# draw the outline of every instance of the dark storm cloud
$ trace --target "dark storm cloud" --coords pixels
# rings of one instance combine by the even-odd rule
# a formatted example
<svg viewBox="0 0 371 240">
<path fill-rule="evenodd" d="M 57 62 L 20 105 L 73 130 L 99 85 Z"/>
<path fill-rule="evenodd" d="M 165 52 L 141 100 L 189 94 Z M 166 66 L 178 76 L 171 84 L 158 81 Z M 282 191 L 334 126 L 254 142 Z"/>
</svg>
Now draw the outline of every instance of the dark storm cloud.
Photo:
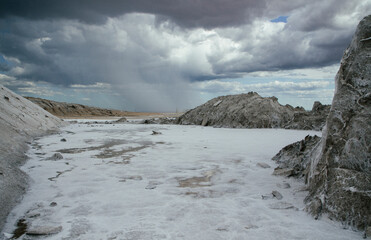
<svg viewBox="0 0 371 240">
<path fill-rule="evenodd" d="M 0 8 L 0 53 L 4 58 L 0 63 L 0 74 L 4 73 L 19 81 L 32 82 L 45 82 L 68 88 L 73 85 L 90 86 L 102 86 L 96 83 L 105 83 L 111 86 L 107 91 L 118 92 L 139 109 L 150 110 L 152 106 L 162 105 L 172 109 L 193 97 L 188 93 L 190 82 L 207 82 L 214 79 L 239 78 L 256 71 L 272 71 L 329 66 L 338 63 L 354 32 L 357 23 L 363 16 L 371 11 L 371 4 L 366 0 L 355 1 L 335 0 L 322 1 L 288 0 L 158 0 L 154 1 L 142 0 L 113 0 L 109 1 L 87 0 L 69 0 L 65 1 L 47 0 L 2 0 Z M 287 23 L 269 21 L 281 16 L 288 16 Z"/>
<path fill-rule="evenodd" d="M 15 16 L 26 18 L 32 20 L 57 19 L 72 19 L 79 20 L 86 23 L 99 24 L 103 24 L 108 17 L 116 17 L 126 13 L 136 12 L 154 14 L 159 16 L 159 20 L 169 18 L 181 26 L 188 27 L 203 27 L 210 28 L 237 25 L 248 22 L 256 17 L 261 16 L 266 6 L 265 1 L 261 0 L 194 0 L 158 0 L 154 1 L 142 0 L 109 0 L 105 1 L 97 0 L 82 0 L 78 1 L 74 0 L 55 1 L 47 0 L 3 0 L 1 4 L 0 13 L 0 17 Z"/>
</svg>

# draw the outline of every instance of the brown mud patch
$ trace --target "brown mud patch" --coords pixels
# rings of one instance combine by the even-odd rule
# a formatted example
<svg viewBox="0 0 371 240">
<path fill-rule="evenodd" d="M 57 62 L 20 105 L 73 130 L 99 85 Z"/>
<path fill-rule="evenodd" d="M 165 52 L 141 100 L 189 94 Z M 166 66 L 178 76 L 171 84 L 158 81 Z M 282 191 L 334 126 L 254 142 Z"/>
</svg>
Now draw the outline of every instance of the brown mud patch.
<svg viewBox="0 0 371 240">
<path fill-rule="evenodd" d="M 123 155 L 130 152 L 136 152 L 148 147 L 150 145 L 146 145 L 146 146 L 135 147 L 126 149 L 118 150 L 109 149 L 105 149 L 100 153 L 94 156 L 94 157 L 102 159 L 109 158 L 110 158 Z"/>
<path fill-rule="evenodd" d="M 218 171 L 219 170 L 211 170 L 202 173 L 203 176 L 199 177 L 194 177 L 183 179 L 177 179 L 178 181 L 179 186 L 177 186 L 183 188 L 190 187 L 188 188 L 205 187 L 212 186 L 211 179 Z"/>
<path fill-rule="evenodd" d="M 13 232 L 13 236 L 9 239 L 17 239 L 19 238 L 26 233 L 28 225 L 27 224 L 26 220 L 23 218 L 21 219 L 19 219 L 17 223 L 17 227 Z"/>
<path fill-rule="evenodd" d="M 71 154 L 80 153 L 87 151 L 91 151 L 105 149 L 105 148 L 107 149 L 114 146 L 124 144 L 128 142 L 125 140 L 119 139 L 115 139 L 106 142 L 102 145 L 89 147 L 81 148 L 75 148 L 61 149 L 56 151 L 56 152 L 63 153 Z"/>
</svg>

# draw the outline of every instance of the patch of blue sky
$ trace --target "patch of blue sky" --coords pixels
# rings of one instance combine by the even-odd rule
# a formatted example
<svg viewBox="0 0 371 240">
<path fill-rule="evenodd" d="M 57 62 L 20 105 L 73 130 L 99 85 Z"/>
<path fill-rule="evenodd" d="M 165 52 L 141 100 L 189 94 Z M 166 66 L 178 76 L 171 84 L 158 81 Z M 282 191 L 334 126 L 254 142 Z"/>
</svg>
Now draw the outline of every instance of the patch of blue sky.
<svg viewBox="0 0 371 240">
<path fill-rule="evenodd" d="M 275 22 L 276 23 L 280 22 L 287 23 L 287 20 L 289 16 L 280 16 L 274 19 L 270 20 L 270 22 Z"/>
<path fill-rule="evenodd" d="M 15 65 L 15 64 L 5 59 L 3 55 L 0 54 L 0 70 L 1 68 L 1 67 L 6 68 L 10 67 L 14 67 Z"/>
</svg>

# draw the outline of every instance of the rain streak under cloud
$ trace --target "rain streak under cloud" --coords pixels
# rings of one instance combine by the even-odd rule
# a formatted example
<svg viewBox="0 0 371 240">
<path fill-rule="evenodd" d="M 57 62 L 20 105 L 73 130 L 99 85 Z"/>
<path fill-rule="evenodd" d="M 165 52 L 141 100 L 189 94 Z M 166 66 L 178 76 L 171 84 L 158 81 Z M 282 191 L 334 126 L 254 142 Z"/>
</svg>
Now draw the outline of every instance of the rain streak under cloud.
<svg viewBox="0 0 371 240">
<path fill-rule="evenodd" d="M 348 45 L 358 23 L 371 9 L 371 4 L 368 0 L 352 1 L 275 1 L 271 0 L 261 1 L 220 0 L 214 1 L 171 1 L 167 0 L 151 1 L 54 1 L 38 0 L 34 1 L 4 0 L 0 12 L 0 83 L 23 95 L 36 96 L 56 100 L 128 110 L 143 111 L 167 111 L 184 110 L 195 106 L 215 96 L 255 91 L 264 96 L 277 96 L 282 104 L 302 105 L 308 109 L 315 100 L 331 103 L 334 86 L 333 81 L 343 52 Z"/>
</svg>

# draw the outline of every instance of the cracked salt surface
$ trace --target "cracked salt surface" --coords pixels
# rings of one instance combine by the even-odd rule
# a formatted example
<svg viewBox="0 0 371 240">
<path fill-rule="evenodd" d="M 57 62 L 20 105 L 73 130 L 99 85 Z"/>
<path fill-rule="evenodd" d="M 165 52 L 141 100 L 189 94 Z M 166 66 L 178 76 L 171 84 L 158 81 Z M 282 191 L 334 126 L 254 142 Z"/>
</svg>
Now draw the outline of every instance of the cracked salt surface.
<svg viewBox="0 0 371 240">
<path fill-rule="evenodd" d="M 11 236 L 19 219 L 26 219 L 28 229 L 54 230 L 49 236 L 23 235 L 20 239 L 203 239 L 361 239 L 361 233 L 346 229 L 342 229 L 340 224 L 324 217 L 317 221 L 304 212 L 303 200 L 307 193 L 303 190 L 303 183 L 294 180 L 271 175 L 276 164 L 269 159 L 287 144 L 304 138 L 308 134 L 319 134 L 318 132 L 272 129 L 227 129 L 193 126 L 120 124 L 114 125 L 98 125 L 74 124 L 64 128 L 60 134 L 48 136 L 35 141 L 28 153 L 30 160 L 23 166 L 23 170 L 29 174 L 32 180 L 31 186 L 21 203 L 10 213 L 2 236 Z M 284 197 L 280 200 L 274 197 L 262 198 L 271 195 L 272 191 L 278 191 Z M 57 151 L 63 152 L 63 159 L 49 159 Z M 153 131 L 160 131 L 161 135 L 151 135 Z M 266 164 L 272 167 L 266 168 L 259 166 Z M 63 137 L 66 141 L 60 142 Z M 75 149 L 70 151 L 62 149 Z"/>
</svg>

